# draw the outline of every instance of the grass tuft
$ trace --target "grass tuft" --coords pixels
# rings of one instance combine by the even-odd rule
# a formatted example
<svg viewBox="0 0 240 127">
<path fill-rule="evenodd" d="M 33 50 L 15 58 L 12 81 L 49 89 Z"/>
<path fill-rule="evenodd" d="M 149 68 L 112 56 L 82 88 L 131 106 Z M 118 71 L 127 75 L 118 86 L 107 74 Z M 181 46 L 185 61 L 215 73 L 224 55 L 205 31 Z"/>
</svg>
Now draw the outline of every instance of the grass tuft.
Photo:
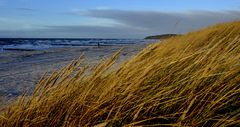
<svg viewBox="0 0 240 127">
<path fill-rule="evenodd" d="M 33 93 L 30 97 L 23 95 L 14 103 L 10 105 L 2 111 L 0 118 L 0 126 L 4 127 L 27 126 L 33 127 L 52 126 L 79 126 L 83 127 L 88 126 L 102 127 L 109 126 L 235 126 L 240 125 L 240 25 L 240 21 L 230 23 L 220 24 L 213 26 L 181 36 L 171 38 L 159 43 L 155 43 L 150 45 L 137 55 L 116 69 L 111 68 L 121 52 L 118 52 L 109 59 L 92 68 L 88 66 L 82 67 L 82 59 L 75 60 L 66 67 L 39 81 L 38 85 Z"/>
</svg>

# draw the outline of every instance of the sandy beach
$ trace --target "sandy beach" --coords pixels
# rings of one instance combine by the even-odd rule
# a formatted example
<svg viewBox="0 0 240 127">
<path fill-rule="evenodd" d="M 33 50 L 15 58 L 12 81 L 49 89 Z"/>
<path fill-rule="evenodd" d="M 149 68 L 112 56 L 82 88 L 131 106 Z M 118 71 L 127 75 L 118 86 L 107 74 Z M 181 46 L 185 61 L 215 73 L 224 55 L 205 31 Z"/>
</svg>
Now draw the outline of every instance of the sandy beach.
<svg viewBox="0 0 240 127">
<path fill-rule="evenodd" d="M 93 65 L 99 62 L 101 59 L 109 57 L 117 51 L 122 48 L 124 48 L 119 59 L 116 63 L 120 63 L 125 60 L 129 58 L 133 55 L 137 53 L 147 45 L 145 44 L 129 44 L 125 45 L 105 46 L 99 48 L 94 46 L 92 47 L 75 47 L 55 48 L 51 48 L 46 50 L 34 51 L 7 51 L 0 54 L 0 96 L 3 98 L 11 98 L 16 97 L 20 95 L 25 91 L 31 92 L 35 87 L 40 78 L 46 73 L 50 74 L 52 72 L 65 66 L 69 63 L 74 59 L 78 58 L 82 54 L 84 54 L 85 60 L 84 62 Z"/>
</svg>

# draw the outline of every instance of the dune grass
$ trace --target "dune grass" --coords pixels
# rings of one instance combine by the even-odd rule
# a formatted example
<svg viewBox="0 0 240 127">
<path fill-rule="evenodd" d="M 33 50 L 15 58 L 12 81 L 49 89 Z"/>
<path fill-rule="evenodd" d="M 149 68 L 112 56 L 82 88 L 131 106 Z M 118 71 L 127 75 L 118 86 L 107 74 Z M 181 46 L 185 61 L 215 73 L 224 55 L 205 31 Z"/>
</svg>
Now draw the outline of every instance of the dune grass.
<svg viewBox="0 0 240 127">
<path fill-rule="evenodd" d="M 82 59 L 74 60 L 71 64 L 47 77 L 40 80 L 35 90 L 31 96 L 23 96 L 3 110 L 0 119 L 0 126 L 4 127 L 27 126 L 31 127 L 54 126 L 58 127 L 65 126 L 94 126 L 98 127 L 111 126 L 217 126 L 240 126 L 240 25 L 239 21 L 228 23 L 213 26 L 181 36 L 168 39 L 160 43 L 151 44 L 137 55 L 116 69 L 111 68 L 121 52 L 118 52 L 109 59 L 94 67 L 87 66 L 81 67 Z"/>
</svg>

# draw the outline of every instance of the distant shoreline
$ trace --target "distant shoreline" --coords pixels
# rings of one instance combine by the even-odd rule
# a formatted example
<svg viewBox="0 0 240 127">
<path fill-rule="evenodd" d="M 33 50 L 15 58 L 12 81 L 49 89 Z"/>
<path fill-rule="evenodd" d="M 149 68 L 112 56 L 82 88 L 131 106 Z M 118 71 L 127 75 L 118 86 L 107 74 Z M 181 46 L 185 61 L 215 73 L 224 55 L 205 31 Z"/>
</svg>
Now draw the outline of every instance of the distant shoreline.
<svg viewBox="0 0 240 127">
<path fill-rule="evenodd" d="M 182 35 L 179 34 L 160 34 L 162 35 L 158 35 L 148 36 L 143 39 L 167 39 L 171 37 L 180 36 Z"/>
<path fill-rule="evenodd" d="M 3 51 L 29 51 L 44 50 L 50 48 L 70 47 L 96 47 L 94 46 L 101 47 L 106 47 L 118 45 L 123 45 L 147 43 L 152 41 L 151 40 L 139 39 L 106 39 L 86 38 L 0 38 L 0 50 Z"/>
</svg>

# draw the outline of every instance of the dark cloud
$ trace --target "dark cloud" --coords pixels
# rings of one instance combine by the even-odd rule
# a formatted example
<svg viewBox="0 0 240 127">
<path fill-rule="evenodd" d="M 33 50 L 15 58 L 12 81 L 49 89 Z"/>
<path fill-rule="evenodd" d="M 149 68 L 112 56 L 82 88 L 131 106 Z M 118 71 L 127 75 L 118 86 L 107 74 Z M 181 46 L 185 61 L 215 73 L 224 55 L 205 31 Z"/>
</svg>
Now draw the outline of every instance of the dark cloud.
<svg viewBox="0 0 240 127">
<path fill-rule="evenodd" d="M 187 32 L 203 27 L 217 23 L 225 22 L 235 20 L 239 20 L 240 18 L 240 11 L 198 11 L 174 12 L 165 12 L 143 11 L 138 11 L 116 10 L 100 10 L 94 9 L 96 10 L 80 11 L 76 11 L 72 12 L 72 14 L 91 17 L 100 18 L 110 19 L 122 24 L 133 27 L 138 28 L 142 28 L 142 30 L 161 33 L 183 33 Z"/>
<path fill-rule="evenodd" d="M 115 22 L 115 24 L 108 24 L 111 26 L 98 26 L 100 25 L 92 26 L 77 25 L 75 26 L 64 25 L 48 26 L 37 26 L 27 30 L 0 31 L 0 37 L 46 37 L 52 37 L 85 38 L 89 38 L 93 37 L 98 38 L 144 38 L 145 36 L 158 34 L 173 33 L 183 33 L 187 32 L 203 27 L 217 23 L 225 22 L 235 20 L 240 20 L 240 11 L 199 11 L 175 12 L 176 13 L 145 11 L 138 11 L 116 10 L 107 10 L 102 9 L 98 10 L 94 10 L 80 11 L 76 10 L 67 14 L 76 15 L 97 18 L 96 21 L 101 21 L 101 19 L 106 19 L 111 20 Z"/>
</svg>

